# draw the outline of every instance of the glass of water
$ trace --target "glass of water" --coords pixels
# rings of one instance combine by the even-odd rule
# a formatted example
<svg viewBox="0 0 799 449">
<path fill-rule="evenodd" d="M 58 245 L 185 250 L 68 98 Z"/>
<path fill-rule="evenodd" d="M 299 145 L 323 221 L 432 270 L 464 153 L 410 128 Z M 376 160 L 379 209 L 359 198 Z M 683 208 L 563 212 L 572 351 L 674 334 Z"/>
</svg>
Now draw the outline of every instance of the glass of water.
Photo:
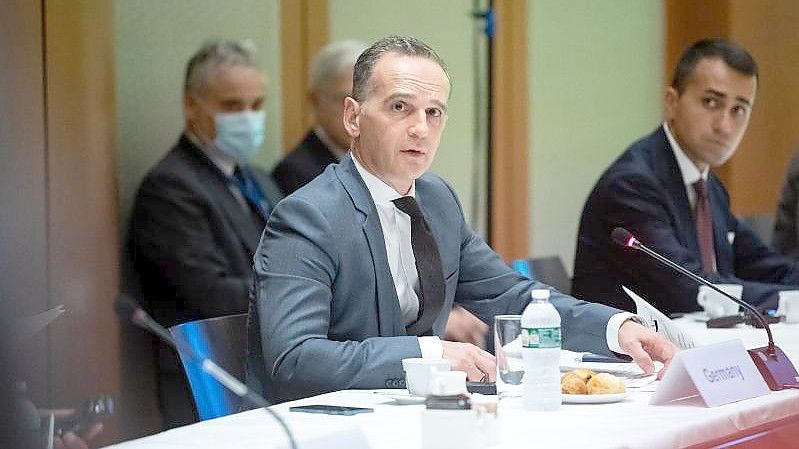
<svg viewBox="0 0 799 449">
<path fill-rule="evenodd" d="M 522 380 L 524 373 L 524 367 L 521 349 L 521 315 L 496 315 L 494 321 L 494 338 L 496 362 L 498 371 L 496 384 L 499 397 L 514 397 L 522 395 Z"/>
</svg>

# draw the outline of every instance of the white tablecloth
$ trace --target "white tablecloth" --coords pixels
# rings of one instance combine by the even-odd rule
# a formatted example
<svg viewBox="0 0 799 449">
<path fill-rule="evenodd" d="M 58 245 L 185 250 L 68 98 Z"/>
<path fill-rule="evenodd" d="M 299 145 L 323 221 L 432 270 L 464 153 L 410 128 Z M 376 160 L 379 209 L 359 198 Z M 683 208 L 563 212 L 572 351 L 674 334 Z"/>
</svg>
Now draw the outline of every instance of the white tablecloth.
<svg viewBox="0 0 799 449">
<path fill-rule="evenodd" d="M 623 402 L 611 404 L 564 404 L 560 411 L 535 413 L 523 411 L 515 398 L 500 402 L 501 448 L 538 447 L 551 449 L 580 447 L 601 448 L 672 448 L 694 445 L 790 416 L 799 416 L 799 390 L 788 390 L 714 408 L 707 408 L 696 403 L 662 406 L 648 406 L 648 400 L 652 393 L 635 391 Z M 272 407 L 286 419 L 302 448 L 302 441 L 355 426 L 361 429 L 373 449 L 413 449 L 421 447 L 421 424 L 423 405 L 397 405 L 391 400 L 370 391 L 350 390 L 323 395 Z M 262 410 L 255 410 L 176 429 L 112 447 L 120 449 L 201 448 L 286 448 L 287 440 L 275 421 Z M 705 329 L 705 324 L 684 318 L 677 322 L 700 342 L 707 344 L 741 337 L 747 347 L 763 346 L 766 341 L 764 330 L 741 327 L 733 329 Z M 374 413 L 351 416 L 334 416 L 287 412 L 289 405 L 322 404 L 373 407 Z M 779 324 L 773 328 L 778 345 L 795 361 L 799 360 L 799 326 Z"/>
</svg>

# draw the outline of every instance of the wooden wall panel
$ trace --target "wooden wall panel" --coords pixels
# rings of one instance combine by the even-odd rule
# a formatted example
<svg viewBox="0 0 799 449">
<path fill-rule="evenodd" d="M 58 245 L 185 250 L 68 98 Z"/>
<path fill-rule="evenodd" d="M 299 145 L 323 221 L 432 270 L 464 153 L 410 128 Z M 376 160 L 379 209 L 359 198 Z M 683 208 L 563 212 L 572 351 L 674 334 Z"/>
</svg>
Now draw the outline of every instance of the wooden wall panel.
<svg viewBox="0 0 799 449">
<path fill-rule="evenodd" d="M 0 215 L 0 302 L 4 307 L 0 313 L 17 312 L 21 317 L 45 311 L 48 304 L 47 253 L 47 204 L 45 175 L 47 160 L 45 152 L 42 20 L 41 2 L 25 0 L 11 0 L 0 3 L 0 107 L 0 204 L 2 208 Z M 41 332 L 21 344 L 24 355 L 17 378 L 26 380 L 33 400 L 38 404 L 50 404 L 47 382 L 46 348 L 47 332 Z"/>
<path fill-rule="evenodd" d="M 492 69 L 492 133 L 490 147 L 491 160 L 490 245 L 506 261 L 526 257 L 530 254 L 529 239 L 530 182 L 529 177 L 529 136 L 528 131 L 529 119 L 527 73 L 528 44 L 527 21 L 528 14 L 526 1 L 494 0 L 497 20 L 497 33 L 494 43 L 494 63 Z"/>
<path fill-rule="evenodd" d="M 328 42 L 328 6 L 326 0 L 282 0 L 280 4 L 281 26 L 281 56 L 284 152 L 288 152 L 296 146 L 307 132 L 312 122 L 311 106 L 307 97 L 308 87 L 308 73 L 311 57 Z"/>
<path fill-rule="evenodd" d="M 666 29 L 667 37 L 666 41 L 665 66 L 666 73 L 664 78 L 669 85 L 672 79 L 673 69 L 680 55 L 687 46 L 698 40 L 709 37 L 724 37 L 729 35 L 729 0 L 666 0 Z"/>
<path fill-rule="evenodd" d="M 115 118 L 113 58 L 113 3 L 102 0 L 76 0 L 68 2 L 55 1 L 45 2 L 47 149 L 48 220 L 50 305 L 65 304 L 67 311 L 64 316 L 50 326 L 49 358 L 51 367 L 50 382 L 53 400 L 56 405 L 73 405 L 100 394 L 109 394 L 118 399 L 120 390 L 119 328 L 113 305 L 119 286 L 117 200 L 115 167 Z M 106 421 L 106 428 L 96 445 L 116 440 L 120 432 L 120 413 Z"/>
<path fill-rule="evenodd" d="M 748 130 L 736 154 L 730 163 L 728 176 L 732 181 L 729 187 L 735 212 L 742 215 L 774 214 L 790 158 L 799 143 L 799 90 L 796 85 L 799 74 L 799 35 L 796 28 L 799 23 L 799 3 L 794 0 L 770 0 L 767 7 L 761 2 L 733 0 L 730 9 L 730 37 L 750 51 L 759 65 L 760 77 L 756 100 Z"/>
</svg>

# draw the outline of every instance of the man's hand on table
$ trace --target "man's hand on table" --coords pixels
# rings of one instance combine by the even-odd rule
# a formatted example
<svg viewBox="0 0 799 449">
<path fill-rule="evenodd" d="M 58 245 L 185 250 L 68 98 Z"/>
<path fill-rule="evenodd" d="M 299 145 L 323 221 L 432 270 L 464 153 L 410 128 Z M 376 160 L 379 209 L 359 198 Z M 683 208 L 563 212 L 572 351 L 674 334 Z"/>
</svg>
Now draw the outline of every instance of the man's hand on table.
<svg viewBox="0 0 799 449">
<path fill-rule="evenodd" d="M 442 341 L 443 353 L 442 358 L 449 360 L 452 371 L 465 371 L 467 374 L 467 380 L 476 382 L 483 381 L 494 382 L 496 377 L 496 361 L 494 356 L 472 344 L 447 341 Z"/>
<path fill-rule="evenodd" d="M 662 379 L 671 360 L 678 350 L 676 346 L 661 335 L 651 330 L 632 320 L 628 320 L 622 324 L 619 330 L 619 345 L 643 370 L 647 374 L 651 374 L 654 370 L 654 366 L 653 359 L 664 363 L 664 368 L 658 372 L 657 379 Z"/>
</svg>

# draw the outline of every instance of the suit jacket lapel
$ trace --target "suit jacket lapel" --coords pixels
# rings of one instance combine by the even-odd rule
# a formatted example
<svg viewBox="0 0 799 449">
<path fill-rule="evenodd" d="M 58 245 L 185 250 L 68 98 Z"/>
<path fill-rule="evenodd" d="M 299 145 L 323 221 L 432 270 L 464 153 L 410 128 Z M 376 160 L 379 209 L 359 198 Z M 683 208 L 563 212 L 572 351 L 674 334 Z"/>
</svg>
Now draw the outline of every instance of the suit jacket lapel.
<svg viewBox="0 0 799 449">
<path fill-rule="evenodd" d="M 363 217 L 363 231 L 368 244 L 373 263 L 375 277 L 379 335 L 384 336 L 406 335 L 399 306 L 399 302 L 388 262 L 382 229 L 375 205 L 367 188 L 356 168 L 350 155 L 347 155 L 336 168 L 336 174 L 348 193 L 355 207 Z"/>
<path fill-rule="evenodd" d="M 209 158 L 186 137 L 182 136 L 179 144 L 187 158 L 195 167 L 207 187 L 206 192 L 213 201 L 222 211 L 223 215 L 229 222 L 249 254 L 255 253 L 262 229 L 258 229 L 249 211 L 245 210 L 233 195 L 228 186 L 228 182 L 225 176 Z"/>
<path fill-rule="evenodd" d="M 714 246 L 716 258 L 716 264 L 718 273 L 723 274 L 730 274 L 734 273 L 732 247 L 727 238 L 728 227 L 727 226 L 727 212 L 728 208 L 722 186 L 719 180 L 711 174 L 709 178 L 708 186 L 710 205 L 713 223 Z"/>
<path fill-rule="evenodd" d="M 687 194 L 683 178 L 672 149 L 668 141 L 662 127 L 654 135 L 656 151 L 654 153 L 654 170 L 658 175 L 662 184 L 673 201 L 680 238 L 701 260 L 694 216 Z"/>
</svg>

